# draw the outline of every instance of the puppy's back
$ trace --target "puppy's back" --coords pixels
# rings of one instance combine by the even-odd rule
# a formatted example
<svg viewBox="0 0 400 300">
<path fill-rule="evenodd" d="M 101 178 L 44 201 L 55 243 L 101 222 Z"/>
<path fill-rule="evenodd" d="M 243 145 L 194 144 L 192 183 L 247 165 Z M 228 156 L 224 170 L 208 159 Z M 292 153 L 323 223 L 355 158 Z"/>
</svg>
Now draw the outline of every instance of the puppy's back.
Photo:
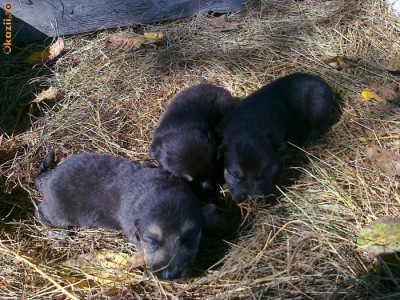
<svg viewBox="0 0 400 300">
<path fill-rule="evenodd" d="M 200 117 L 203 121 L 207 122 L 209 126 L 213 126 L 227 113 L 232 110 L 234 105 L 231 94 L 224 88 L 215 85 L 204 83 L 202 83 L 183 90 L 176 94 L 160 121 L 160 127 L 166 126 L 168 122 L 173 122 L 177 120 L 183 123 L 186 120 L 193 120 L 193 118 Z"/>
<path fill-rule="evenodd" d="M 137 171 L 143 167 L 124 158 L 94 153 L 86 153 L 82 154 L 74 155 L 55 167 L 44 176 L 40 176 L 36 182 L 38 190 L 43 194 L 43 199 L 38 208 L 37 214 L 42 221 L 49 226 L 60 227 L 72 226 L 93 227 L 119 228 L 117 217 L 120 204 L 121 194 L 129 187 L 132 182 L 136 181 L 136 176 L 140 176 Z"/>
<path fill-rule="evenodd" d="M 329 127 L 331 120 L 332 98 L 332 91 L 328 84 L 321 78 L 314 75 L 302 73 L 295 73 L 290 75 L 280 78 L 264 86 L 240 102 L 234 111 L 226 116 L 217 127 L 217 131 L 220 136 L 225 136 L 241 130 L 245 127 L 249 127 L 252 130 L 259 131 L 259 135 L 268 131 L 274 135 L 276 132 L 280 137 L 290 141 L 307 140 L 306 134 L 313 128 L 318 128 L 320 132 Z"/>
</svg>

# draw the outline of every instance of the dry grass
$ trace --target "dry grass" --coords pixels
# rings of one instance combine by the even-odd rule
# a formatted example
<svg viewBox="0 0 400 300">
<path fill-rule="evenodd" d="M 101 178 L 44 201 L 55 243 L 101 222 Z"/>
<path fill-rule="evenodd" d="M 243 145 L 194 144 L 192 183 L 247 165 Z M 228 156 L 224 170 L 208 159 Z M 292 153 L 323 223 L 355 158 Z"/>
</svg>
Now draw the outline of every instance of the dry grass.
<svg viewBox="0 0 400 300">
<path fill-rule="evenodd" d="M 146 48 L 135 51 L 105 50 L 107 31 L 65 38 L 67 52 L 55 64 L 43 69 L 21 70 L 4 79 L 2 95 L 9 106 L 2 104 L 3 129 L 7 130 L 0 148 L 1 183 L 7 192 L 1 195 L 0 212 L 0 299 L 80 298 L 85 299 L 177 299 L 261 299 L 399 299 L 400 276 L 393 271 L 377 270 L 357 253 L 355 243 L 358 232 L 366 224 L 382 216 L 398 217 L 400 213 L 399 185 L 366 159 L 366 143 L 358 141 L 359 134 L 347 126 L 347 120 L 353 119 L 372 128 L 377 136 L 375 142 L 393 151 L 399 151 L 400 111 L 398 103 L 363 102 L 359 92 L 365 88 L 362 80 L 371 79 L 381 83 L 400 82 L 397 77 L 383 69 L 384 60 L 400 55 L 399 25 L 381 0 L 359 1 L 270 1 L 257 1 L 229 16 L 230 20 L 241 23 L 241 30 L 231 32 L 207 32 L 203 16 L 162 24 L 123 29 L 123 33 L 148 31 L 165 32 L 167 39 L 160 48 Z M 174 284 L 159 282 L 145 269 L 133 269 L 126 283 L 116 282 L 114 287 L 93 284 L 90 288 L 70 281 L 58 265 L 68 258 L 106 248 L 131 254 L 133 250 L 120 233 L 102 230 L 78 229 L 68 239 L 58 240 L 50 238 L 47 231 L 33 219 L 33 202 L 41 200 L 33 185 L 35 170 L 48 148 L 54 148 L 59 158 L 87 150 L 119 155 L 133 159 L 146 160 L 152 133 L 159 117 L 175 93 L 197 82 L 200 73 L 209 81 L 227 88 L 234 96 L 243 97 L 273 79 L 299 70 L 317 74 L 325 78 L 342 99 L 340 120 L 318 143 L 304 150 L 302 158 L 289 158 L 281 170 L 276 190 L 277 205 L 250 204 L 242 210 L 247 213 L 247 226 L 240 229 L 236 239 L 205 248 L 199 254 L 198 272 L 210 269 L 196 277 Z M 38 105 L 25 105 L 24 117 L 17 121 L 15 117 L 17 104 L 34 98 L 32 93 L 47 86 L 57 87 L 63 94 L 54 102 L 43 102 Z M 320 59 L 337 55 L 360 58 L 359 62 L 353 67 L 338 71 L 322 63 Z M 11 72 L 15 62 L 34 46 L 18 52 L 6 72 Z M 379 139 L 384 136 L 393 136 L 398 138 Z"/>
</svg>

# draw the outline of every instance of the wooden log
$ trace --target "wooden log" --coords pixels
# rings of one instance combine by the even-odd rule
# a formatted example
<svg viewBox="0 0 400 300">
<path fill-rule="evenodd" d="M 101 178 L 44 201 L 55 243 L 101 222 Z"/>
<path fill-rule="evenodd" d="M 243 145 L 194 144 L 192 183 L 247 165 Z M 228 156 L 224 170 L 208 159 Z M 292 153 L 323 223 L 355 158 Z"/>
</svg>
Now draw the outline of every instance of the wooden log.
<svg viewBox="0 0 400 300">
<path fill-rule="evenodd" d="M 28 41 L 40 39 L 49 36 L 65 35 L 95 31 L 100 29 L 122 27 L 137 24 L 145 24 L 188 17 L 210 11 L 223 13 L 232 11 L 245 4 L 247 0 L 135 0 L 115 0 L 111 1 L 101 0 L 84 1 L 80 0 L 5 0 L 0 3 L 0 12 L 4 16 L 7 11 L 11 11 L 13 40 Z M 4 35 L 5 29 L 0 23 L 0 41 Z"/>
</svg>

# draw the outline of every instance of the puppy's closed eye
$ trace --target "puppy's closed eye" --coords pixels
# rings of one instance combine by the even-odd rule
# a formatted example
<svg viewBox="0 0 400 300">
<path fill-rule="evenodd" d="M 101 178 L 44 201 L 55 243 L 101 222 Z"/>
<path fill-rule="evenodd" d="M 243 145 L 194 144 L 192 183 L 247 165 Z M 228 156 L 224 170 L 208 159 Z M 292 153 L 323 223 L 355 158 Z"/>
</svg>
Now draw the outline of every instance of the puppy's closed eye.
<svg viewBox="0 0 400 300">
<path fill-rule="evenodd" d="M 160 245 L 160 241 L 157 240 L 157 239 L 149 237 L 145 237 L 147 238 L 144 238 L 144 241 L 147 247 L 145 248 L 149 249 L 147 250 L 153 252 L 159 249 Z"/>
<path fill-rule="evenodd" d="M 240 182 L 241 180 L 241 179 L 238 173 L 234 171 L 227 170 L 227 172 L 230 178 L 235 182 Z"/>
</svg>

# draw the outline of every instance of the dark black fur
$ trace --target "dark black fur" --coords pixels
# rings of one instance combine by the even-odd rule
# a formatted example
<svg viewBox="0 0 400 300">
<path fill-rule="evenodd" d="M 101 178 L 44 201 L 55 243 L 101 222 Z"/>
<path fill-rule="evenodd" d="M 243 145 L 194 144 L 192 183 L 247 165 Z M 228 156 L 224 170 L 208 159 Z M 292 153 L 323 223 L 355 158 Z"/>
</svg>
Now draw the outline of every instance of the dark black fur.
<svg viewBox="0 0 400 300">
<path fill-rule="evenodd" d="M 237 201 L 242 201 L 249 196 L 266 195 L 270 190 L 274 176 L 278 169 L 281 161 L 281 156 L 285 150 L 287 141 L 302 145 L 313 142 L 331 125 L 332 95 L 331 88 L 320 77 L 302 73 L 296 73 L 276 80 L 258 90 L 246 98 L 229 114 L 223 120 L 217 127 L 218 134 L 224 139 L 219 151 L 224 161 L 224 176 L 233 198 Z"/>
<path fill-rule="evenodd" d="M 214 207 L 209 205 L 202 208 L 199 202 L 190 189 L 181 179 L 172 176 L 165 171 L 149 166 L 136 163 L 120 157 L 91 153 L 72 155 L 59 165 L 54 166 L 54 154 L 49 154 L 39 168 L 39 173 L 35 183 L 37 188 L 43 195 L 43 200 L 37 208 L 36 215 L 41 222 L 52 227 L 66 227 L 70 226 L 89 227 L 98 227 L 122 230 L 129 240 L 143 250 L 146 262 L 157 276 L 163 279 L 172 280 L 186 276 L 194 262 L 204 221 L 204 216 L 208 217 Z"/>
<path fill-rule="evenodd" d="M 165 169 L 175 176 L 184 178 L 189 181 L 201 181 L 212 177 L 214 170 L 217 148 L 214 132 L 214 128 L 224 115 L 230 111 L 234 105 L 230 93 L 226 90 L 222 88 L 211 84 L 202 83 L 183 90 L 176 95 L 167 109 L 160 119 L 159 125 L 155 131 L 150 149 L 150 155 L 158 161 L 161 167 Z"/>
</svg>

